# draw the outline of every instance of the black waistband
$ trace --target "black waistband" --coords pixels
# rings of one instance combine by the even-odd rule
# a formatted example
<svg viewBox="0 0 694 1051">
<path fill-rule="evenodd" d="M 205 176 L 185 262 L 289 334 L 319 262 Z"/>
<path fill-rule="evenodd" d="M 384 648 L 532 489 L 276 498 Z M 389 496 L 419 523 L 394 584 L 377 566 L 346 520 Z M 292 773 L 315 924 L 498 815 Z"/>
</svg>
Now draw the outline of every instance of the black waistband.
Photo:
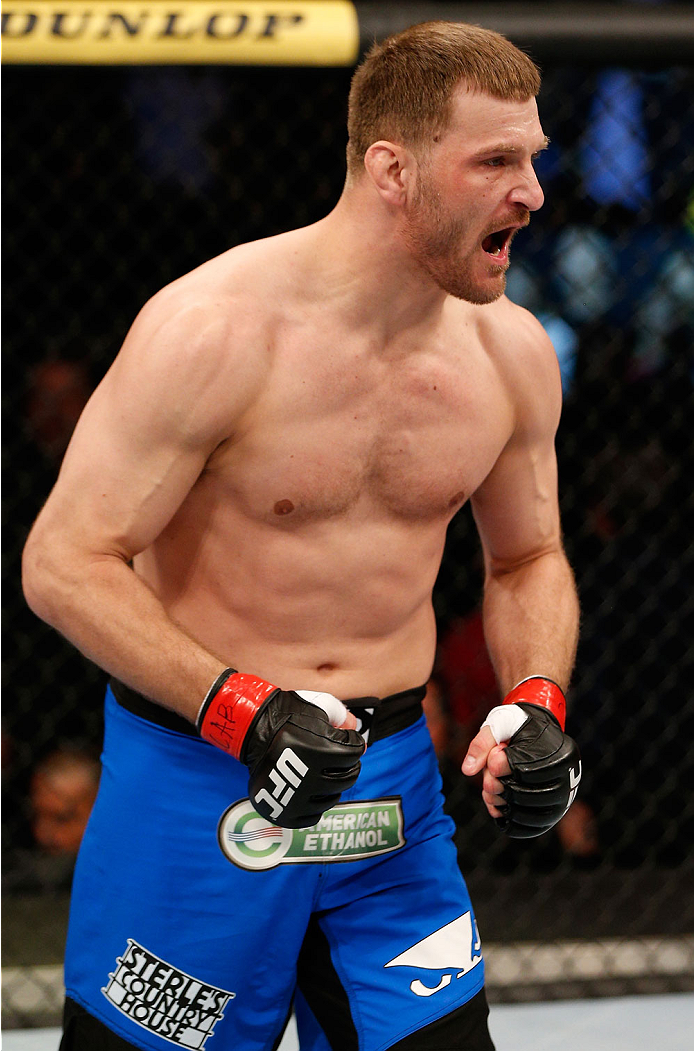
<svg viewBox="0 0 694 1051">
<path fill-rule="evenodd" d="M 421 686 L 396 693 L 383 698 L 371 697 L 361 697 L 343 701 L 360 721 L 360 730 L 368 734 L 368 742 L 372 743 L 408 727 L 416 722 L 422 713 L 422 701 L 426 692 L 426 686 Z M 197 736 L 197 732 L 191 723 L 175 713 L 147 699 L 112 677 L 109 684 L 117 702 L 126 710 L 159 726 L 186 735 Z"/>
<path fill-rule="evenodd" d="M 343 701 L 361 722 L 358 728 L 366 737 L 369 744 L 405 729 L 416 722 L 422 714 L 422 702 L 426 692 L 426 686 L 424 685 L 381 698 L 357 698 Z"/>
<path fill-rule="evenodd" d="M 130 688 L 112 676 L 108 682 L 117 702 L 125 709 L 135 715 L 167 729 L 191 736 L 198 736 L 195 727 L 187 720 L 168 709 L 151 701 Z"/>
</svg>

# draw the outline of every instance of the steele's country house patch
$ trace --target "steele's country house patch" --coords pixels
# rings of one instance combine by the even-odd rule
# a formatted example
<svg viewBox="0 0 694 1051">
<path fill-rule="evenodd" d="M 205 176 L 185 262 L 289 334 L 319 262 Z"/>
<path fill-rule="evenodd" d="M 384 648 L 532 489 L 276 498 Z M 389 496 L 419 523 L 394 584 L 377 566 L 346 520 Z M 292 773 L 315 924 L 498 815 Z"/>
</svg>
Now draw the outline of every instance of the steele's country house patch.
<svg viewBox="0 0 694 1051">
<path fill-rule="evenodd" d="M 132 939 L 128 939 L 126 951 L 116 960 L 116 970 L 109 975 L 109 984 L 100 990 L 112 1005 L 133 1022 L 180 1047 L 194 1049 L 203 1048 L 218 1021 L 223 1018 L 225 1007 L 236 994 L 203 982 L 175 967 L 154 954 Z"/>
</svg>

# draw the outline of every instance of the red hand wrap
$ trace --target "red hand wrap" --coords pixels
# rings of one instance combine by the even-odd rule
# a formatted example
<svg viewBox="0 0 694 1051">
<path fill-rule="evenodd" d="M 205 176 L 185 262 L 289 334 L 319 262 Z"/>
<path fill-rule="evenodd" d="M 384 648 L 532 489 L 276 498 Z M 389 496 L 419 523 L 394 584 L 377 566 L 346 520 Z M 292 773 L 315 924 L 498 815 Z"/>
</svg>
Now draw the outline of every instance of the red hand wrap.
<svg viewBox="0 0 694 1051">
<path fill-rule="evenodd" d="M 198 729 L 202 738 L 239 759 L 243 742 L 250 726 L 263 701 L 278 687 L 252 675 L 237 672 L 233 672 L 206 703 L 199 720 Z"/>
<path fill-rule="evenodd" d="M 566 710 L 566 702 L 564 694 L 557 684 L 550 680 L 543 677 L 535 676 L 522 681 L 513 688 L 504 699 L 503 704 L 509 704 L 521 702 L 532 703 L 547 709 L 556 717 L 563 732 L 565 728 Z"/>
</svg>

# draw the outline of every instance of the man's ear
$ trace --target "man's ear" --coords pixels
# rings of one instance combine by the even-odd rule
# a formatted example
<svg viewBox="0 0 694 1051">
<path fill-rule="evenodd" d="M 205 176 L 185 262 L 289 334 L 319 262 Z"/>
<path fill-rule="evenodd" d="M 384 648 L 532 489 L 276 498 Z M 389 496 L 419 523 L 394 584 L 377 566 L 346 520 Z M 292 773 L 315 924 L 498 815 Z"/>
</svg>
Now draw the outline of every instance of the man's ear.
<svg viewBox="0 0 694 1051">
<path fill-rule="evenodd" d="M 416 162 L 411 152 L 404 147 L 385 140 L 381 140 L 371 144 L 364 157 L 365 169 L 382 198 L 391 205 L 402 206 L 413 188 L 416 169 Z"/>
</svg>

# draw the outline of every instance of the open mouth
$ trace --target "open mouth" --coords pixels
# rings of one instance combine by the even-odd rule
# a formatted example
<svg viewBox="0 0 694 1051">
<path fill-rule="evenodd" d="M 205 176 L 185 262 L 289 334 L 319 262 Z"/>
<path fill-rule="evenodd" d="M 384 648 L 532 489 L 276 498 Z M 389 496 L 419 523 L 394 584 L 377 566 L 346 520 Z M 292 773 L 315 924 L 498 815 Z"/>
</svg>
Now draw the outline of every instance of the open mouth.
<svg viewBox="0 0 694 1051">
<path fill-rule="evenodd" d="M 488 254 L 497 257 L 503 254 L 515 230 L 512 226 L 490 234 L 485 237 L 482 242 L 482 249 Z"/>
</svg>

